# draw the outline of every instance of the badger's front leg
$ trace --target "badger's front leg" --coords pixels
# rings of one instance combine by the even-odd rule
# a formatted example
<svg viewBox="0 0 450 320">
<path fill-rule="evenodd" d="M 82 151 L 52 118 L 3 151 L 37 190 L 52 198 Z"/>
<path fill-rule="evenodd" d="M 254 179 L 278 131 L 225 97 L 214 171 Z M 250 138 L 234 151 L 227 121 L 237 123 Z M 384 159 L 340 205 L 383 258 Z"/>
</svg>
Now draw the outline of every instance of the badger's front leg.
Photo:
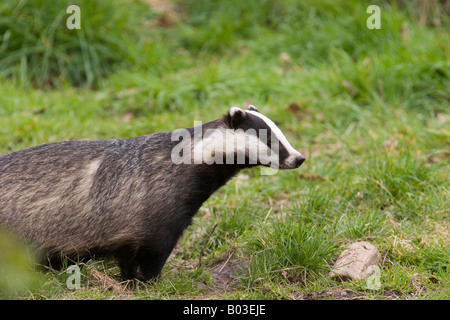
<svg viewBox="0 0 450 320">
<path fill-rule="evenodd" d="M 117 250 L 115 254 L 116 259 L 118 262 L 121 273 L 122 279 L 126 280 L 130 280 L 136 278 L 138 278 L 138 274 L 137 270 L 138 266 L 137 259 L 136 254 L 137 256 L 136 250 L 131 246 L 124 246 Z"/>
<path fill-rule="evenodd" d="M 137 279 L 144 282 L 151 279 L 156 279 L 160 277 L 162 268 L 171 252 L 175 244 L 168 249 L 167 246 L 161 247 L 145 246 L 138 249 L 133 249 L 127 246 L 125 246 L 116 252 L 116 258 L 118 261 L 121 273 L 121 277 L 125 280 Z"/>
<path fill-rule="evenodd" d="M 169 248 L 160 248 L 144 247 L 140 249 L 137 258 L 137 262 L 140 268 L 139 280 L 145 281 L 153 279 L 154 280 L 161 278 L 161 271 L 175 244 L 175 243 Z"/>
<path fill-rule="evenodd" d="M 137 260 L 140 270 L 140 274 L 139 276 L 140 280 L 146 281 L 152 279 L 157 279 L 161 277 L 161 271 L 166 261 L 170 255 L 183 232 L 190 223 L 190 218 L 182 217 L 174 224 L 160 225 L 160 232 L 149 237 L 146 242 L 147 244 L 139 248 L 137 255 Z"/>
</svg>

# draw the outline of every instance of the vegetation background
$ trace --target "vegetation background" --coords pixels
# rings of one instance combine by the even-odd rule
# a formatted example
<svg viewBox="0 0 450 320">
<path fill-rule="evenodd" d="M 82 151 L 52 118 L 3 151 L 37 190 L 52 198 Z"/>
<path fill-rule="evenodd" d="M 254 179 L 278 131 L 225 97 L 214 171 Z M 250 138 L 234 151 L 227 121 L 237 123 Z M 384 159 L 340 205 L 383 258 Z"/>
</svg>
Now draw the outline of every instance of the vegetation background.
<svg viewBox="0 0 450 320">
<path fill-rule="evenodd" d="M 297 171 L 284 171 L 272 176 L 261 176 L 259 170 L 245 170 L 205 203 L 164 267 L 162 279 L 131 290 L 120 280 L 118 270 L 111 261 L 92 261 L 81 265 L 81 289 L 69 290 L 65 284 L 69 276 L 64 270 L 34 271 L 29 266 L 30 254 L 5 235 L 0 238 L 0 297 L 31 299 L 345 299 L 448 299 L 450 295 L 449 260 L 450 59 L 450 1 L 400 0 L 382 1 L 280 0 L 214 1 L 204 0 L 104 0 L 3 0 L 0 4 L 0 154 L 59 140 L 124 138 L 193 126 L 193 120 L 210 121 L 222 116 L 230 106 L 255 105 L 278 124 L 293 145 L 308 158 Z M 382 254 L 380 290 L 368 290 L 365 281 L 341 281 L 329 278 L 330 267 L 347 245 L 360 239 L 374 243 Z M 75 4 L 81 8 L 81 30 L 68 30 L 66 7 Z M 381 8 L 381 30 L 366 28 L 368 6 L 374 4 Z"/>
</svg>

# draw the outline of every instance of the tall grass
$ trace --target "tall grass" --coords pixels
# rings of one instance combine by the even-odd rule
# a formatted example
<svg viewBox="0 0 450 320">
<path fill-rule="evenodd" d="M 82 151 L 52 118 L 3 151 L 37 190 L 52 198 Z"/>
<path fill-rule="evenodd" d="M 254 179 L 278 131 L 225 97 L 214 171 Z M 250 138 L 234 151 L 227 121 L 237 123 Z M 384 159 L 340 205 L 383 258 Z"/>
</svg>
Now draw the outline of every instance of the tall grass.
<svg viewBox="0 0 450 320">
<path fill-rule="evenodd" d="M 138 32 L 142 27 L 145 16 L 150 13 L 148 7 L 140 6 L 138 1 L 130 0 L 97 1 L 77 0 L 73 1 L 29 0 L 16 1 L 12 0 L 5 0 L 0 3 L 0 75 L 9 78 L 14 78 L 22 84 L 30 84 L 39 88 L 47 88 L 66 83 L 76 86 L 96 86 L 103 77 L 111 72 L 118 65 L 128 65 L 133 58 L 133 53 L 129 45 L 138 41 Z M 66 11 L 69 5 L 76 5 L 80 6 L 81 29 L 69 30 L 65 24 L 70 15 Z"/>
<path fill-rule="evenodd" d="M 335 244 L 332 240 L 322 233 L 321 229 L 314 225 L 310 224 L 304 224 L 300 221 L 296 221 L 293 219 L 286 219 L 286 221 L 279 221 L 270 225 L 264 225 L 249 246 L 252 251 L 249 269 L 249 278 L 252 285 L 260 279 L 265 279 L 293 281 L 300 281 L 305 282 L 308 280 L 315 279 L 321 274 L 328 269 L 328 265 L 331 261 L 332 255 L 334 251 Z"/>
</svg>

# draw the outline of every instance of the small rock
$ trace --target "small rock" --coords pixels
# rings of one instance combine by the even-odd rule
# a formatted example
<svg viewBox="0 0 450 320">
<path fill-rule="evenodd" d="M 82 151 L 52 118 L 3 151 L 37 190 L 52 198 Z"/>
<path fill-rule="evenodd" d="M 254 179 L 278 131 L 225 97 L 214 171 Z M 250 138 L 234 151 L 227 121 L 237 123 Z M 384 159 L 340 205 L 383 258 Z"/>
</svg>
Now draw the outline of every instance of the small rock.
<svg viewBox="0 0 450 320">
<path fill-rule="evenodd" d="M 369 266 L 378 265 L 381 263 L 381 255 L 374 245 L 365 241 L 354 243 L 348 246 L 348 248 L 341 253 L 333 267 L 330 276 L 335 277 L 340 277 L 346 279 L 362 280 L 368 278 L 374 269 Z"/>
</svg>

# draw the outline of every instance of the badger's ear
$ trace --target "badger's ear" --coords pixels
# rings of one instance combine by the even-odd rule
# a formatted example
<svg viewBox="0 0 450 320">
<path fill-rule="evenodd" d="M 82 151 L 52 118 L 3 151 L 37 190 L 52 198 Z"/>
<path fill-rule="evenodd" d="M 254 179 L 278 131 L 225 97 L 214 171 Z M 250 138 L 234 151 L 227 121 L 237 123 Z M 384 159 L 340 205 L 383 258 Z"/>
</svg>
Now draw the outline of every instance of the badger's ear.
<svg viewBox="0 0 450 320">
<path fill-rule="evenodd" d="M 252 111 L 254 111 L 259 112 L 255 106 L 253 105 L 249 105 L 247 108 L 247 110 Z"/>
<path fill-rule="evenodd" d="M 237 107 L 231 107 L 229 111 L 229 113 L 232 118 L 235 117 L 245 117 L 245 111 Z"/>
<path fill-rule="evenodd" d="M 243 110 L 237 107 L 231 107 L 227 115 L 227 125 L 231 128 L 238 128 L 240 123 L 246 118 L 246 112 Z"/>
</svg>

